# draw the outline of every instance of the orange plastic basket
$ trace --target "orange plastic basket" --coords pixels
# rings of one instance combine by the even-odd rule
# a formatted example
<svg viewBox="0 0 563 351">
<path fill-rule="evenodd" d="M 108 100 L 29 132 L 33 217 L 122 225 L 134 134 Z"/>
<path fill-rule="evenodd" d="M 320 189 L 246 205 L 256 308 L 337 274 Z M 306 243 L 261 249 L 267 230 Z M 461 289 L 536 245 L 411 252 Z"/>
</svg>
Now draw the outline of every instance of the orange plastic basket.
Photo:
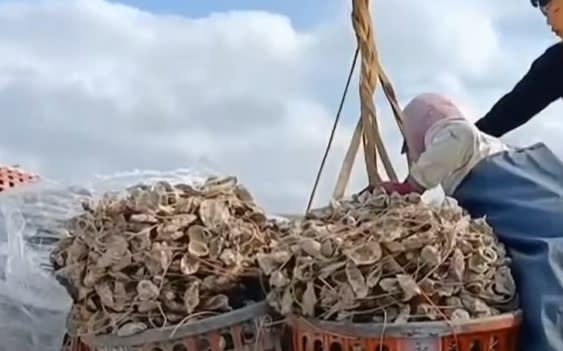
<svg viewBox="0 0 563 351">
<path fill-rule="evenodd" d="M 461 322 L 422 322 L 403 324 L 356 324 L 310 320 L 302 318 L 293 318 L 289 320 L 292 336 L 293 351 L 515 351 L 519 327 L 521 320 L 521 312 L 515 312 L 498 316 Z"/>
<path fill-rule="evenodd" d="M 112 335 L 95 337 L 87 342 L 76 339 L 67 341 L 66 350 L 71 351 L 228 351 L 282 351 L 281 343 L 282 341 L 278 329 L 271 326 L 272 319 L 269 315 L 269 310 L 265 302 L 242 308 L 229 313 L 186 324 L 178 328 L 170 327 L 159 329 L 149 330 L 140 334 L 127 337 L 120 337 Z"/>
<path fill-rule="evenodd" d="M 0 192 L 4 191 L 8 189 L 22 184 L 31 182 L 35 181 L 38 177 L 30 173 L 14 167 L 4 166 L 0 166 Z"/>
</svg>

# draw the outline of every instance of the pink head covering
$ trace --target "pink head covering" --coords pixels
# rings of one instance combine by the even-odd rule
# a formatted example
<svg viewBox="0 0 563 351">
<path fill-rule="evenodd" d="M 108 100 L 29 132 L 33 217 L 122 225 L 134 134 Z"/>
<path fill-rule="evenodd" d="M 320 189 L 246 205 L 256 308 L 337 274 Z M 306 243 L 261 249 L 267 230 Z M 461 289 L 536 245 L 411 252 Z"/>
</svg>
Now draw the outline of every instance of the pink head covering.
<svg viewBox="0 0 563 351">
<path fill-rule="evenodd" d="M 441 95 L 434 93 L 424 93 L 415 97 L 407 104 L 403 110 L 405 140 L 408 151 L 409 157 L 414 161 L 418 160 L 419 156 L 425 149 L 424 139 L 426 134 L 433 124 L 441 120 L 448 118 L 464 118 L 463 114 L 454 104 L 451 100 Z"/>
</svg>

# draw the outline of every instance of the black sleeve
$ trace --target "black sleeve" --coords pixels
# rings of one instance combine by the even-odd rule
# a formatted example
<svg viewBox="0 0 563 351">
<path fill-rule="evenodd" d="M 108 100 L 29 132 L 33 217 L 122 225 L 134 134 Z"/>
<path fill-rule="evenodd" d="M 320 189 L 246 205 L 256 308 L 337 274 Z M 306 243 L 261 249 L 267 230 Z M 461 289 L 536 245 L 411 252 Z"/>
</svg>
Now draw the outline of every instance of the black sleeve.
<svg viewBox="0 0 563 351">
<path fill-rule="evenodd" d="M 561 90 L 562 82 L 560 82 L 563 75 L 563 46 L 560 44 L 555 44 L 533 62 L 529 70 L 519 82 L 515 86 L 512 91 L 502 97 L 483 118 L 482 118 L 475 124 L 480 130 L 492 136 L 499 137 L 513 130 L 522 125 L 544 109 L 551 103 L 561 96 Z"/>
</svg>

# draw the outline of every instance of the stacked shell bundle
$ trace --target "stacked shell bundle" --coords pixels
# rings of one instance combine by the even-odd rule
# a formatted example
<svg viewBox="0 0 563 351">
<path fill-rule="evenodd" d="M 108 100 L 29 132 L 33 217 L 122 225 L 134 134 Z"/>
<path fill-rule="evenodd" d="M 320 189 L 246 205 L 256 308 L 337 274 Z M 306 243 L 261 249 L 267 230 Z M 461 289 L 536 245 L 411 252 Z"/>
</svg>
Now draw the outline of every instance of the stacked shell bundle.
<svg viewBox="0 0 563 351">
<path fill-rule="evenodd" d="M 403 196 L 365 193 L 350 200 L 332 203 L 326 208 L 312 211 L 304 220 L 289 222 L 281 228 L 283 233 L 274 251 L 258 255 L 259 266 L 269 278 L 270 289 L 268 302 L 283 315 L 295 315 L 324 320 L 401 323 L 434 320 L 462 320 L 495 315 L 515 308 L 515 284 L 509 268 L 509 260 L 504 249 L 484 220 L 471 220 L 459 206 L 447 203 L 438 209 L 424 204 L 418 195 Z"/>
<path fill-rule="evenodd" d="M 84 206 L 84 213 L 72 219 L 68 226 L 68 234 L 51 256 L 58 277 L 67 288 L 75 301 L 70 321 L 73 328 L 81 335 L 94 335 L 105 334 L 130 335 L 146 329 L 185 323 L 236 309 L 264 299 L 259 279 L 261 272 L 254 262 L 257 254 L 267 253 L 275 228 L 256 204 L 249 192 L 233 178 L 209 178 L 201 187 L 160 182 L 149 186 L 141 185 L 130 188 L 123 194 L 107 194 L 97 203 Z"/>
</svg>

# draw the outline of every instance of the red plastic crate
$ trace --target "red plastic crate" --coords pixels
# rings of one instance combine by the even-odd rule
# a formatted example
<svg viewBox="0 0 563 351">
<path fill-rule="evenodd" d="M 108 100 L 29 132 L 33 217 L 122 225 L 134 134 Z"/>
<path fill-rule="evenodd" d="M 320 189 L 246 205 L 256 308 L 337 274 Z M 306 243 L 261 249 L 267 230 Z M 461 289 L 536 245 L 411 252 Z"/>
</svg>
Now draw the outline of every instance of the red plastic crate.
<svg viewBox="0 0 563 351">
<path fill-rule="evenodd" d="M 37 180 L 38 178 L 37 176 L 21 169 L 13 167 L 7 166 L 0 166 L 0 192 L 4 191 L 10 188 Z"/>
<path fill-rule="evenodd" d="M 127 337 L 121 337 L 110 335 L 95 337 L 89 340 L 81 340 L 77 338 L 67 338 L 65 351 L 282 351 L 279 327 L 268 325 L 272 322 L 267 304 L 263 302 L 228 313 L 181 326 L 171 335 L 175 327 L 149 330 L 140 334 Z"/>
<path fill-rule="evenodd" d="M 319 321 L 300 318 L 293 318 L 289 320 L 292 336 L 293 351 L 464 351 L 516 351 L 518 332 L 521 320 L 521 313 L 517 312 L 488 318 L 477 319 L 463 322 L 422 322 L 403 324 L 357 324 Z"/>
</svg>

